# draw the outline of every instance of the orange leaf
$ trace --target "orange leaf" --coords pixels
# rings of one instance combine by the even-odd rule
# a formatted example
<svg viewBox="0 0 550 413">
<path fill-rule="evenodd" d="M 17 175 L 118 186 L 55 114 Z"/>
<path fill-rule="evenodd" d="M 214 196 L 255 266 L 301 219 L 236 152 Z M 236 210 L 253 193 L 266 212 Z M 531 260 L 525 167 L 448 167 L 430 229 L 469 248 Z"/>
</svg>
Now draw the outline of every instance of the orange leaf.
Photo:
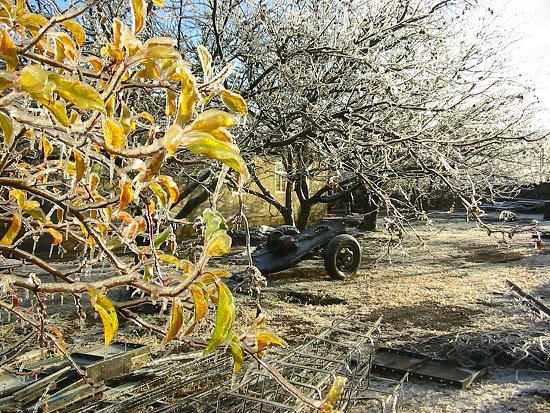
<svg viewBox="0 0 550 413">
<path fill-rule="evenodd" d="M 157 181 L 164 186 L 168 190 L 170 203 L 174 203 L 178 200 L 179 196 L 179 189 L 177 185 L 171 176 L 167 176 L 163 175 L 158 177 Z"/>
<path fill-rule="evenodd" d="M 18 66 L 19 62 L 16 49 L 9 34 L 3 27 L 0 31 L 0 56 L 6 63 L 7 68 L 12 71 L 16 70 Z"/>
<path fill-rule="evenodd" d="M 125 179 L 121 181 L 119 185 L 121 189 L 120 202 L 119 207 L 121 211 L 125 209 L 129 203 L 131 203 L 134 199 L 134 193 L 132 185 L 132 181 Z"/>
<path fill-rule="evenodd" d="M 205 316 L 208 308 L 208 302 L 207 298 L 203 289 L 195 286 L 190 286 L 190 290 L 192 294 L 194 302 L 194 322 L 197 322 Z"/>
<path fill-rule="evenodd" d="M 53 245 L 58 245 L 63 241 L 63 237 L 61 233 L 55 229 L 51 228 L 47 228 L 48 233 L 52 236 L 53 239 L 52 242 Z"/>
<path fill-rule="evenodd" d="M 17 236 L 21 228 L 21 222 L 22 224 L 21 217 L 18 215 L 14 215 L 12 219 L 11 223 L 7 231 L 3 237 L 0 241 L 0 244 L 5 245 L 11 245 Z"/>
<path fill-rule="evenodd" d="M 132 223 L 133 219 L 133 218 L 129 213 L 122 211 L 117 214 L 118 218 L 122 220 L 124 223 L 128 224 L 128 225 Z"/>
<path fill-rule="evenodd" d="M 140 182 L 150 182 L 154 176 L 158 173 L 164 161 L 165 156 L 166 152 L 163 150 L 159 150 L 147 159 L 144 163 L 144 169 L 138 174 L 137 179 Z"/>
</svg>

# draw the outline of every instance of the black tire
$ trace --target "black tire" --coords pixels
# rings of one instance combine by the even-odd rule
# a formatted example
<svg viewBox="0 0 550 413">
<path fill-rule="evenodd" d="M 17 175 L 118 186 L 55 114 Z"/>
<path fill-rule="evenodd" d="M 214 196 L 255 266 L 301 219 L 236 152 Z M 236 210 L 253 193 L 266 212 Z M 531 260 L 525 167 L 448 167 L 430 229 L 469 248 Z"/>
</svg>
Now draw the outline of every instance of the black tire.
<svg viewBox="0 0 550 413">
<path fill-rule="evenodd" d="M 299 234 L 299 230 L 295 227 L 291 225 L 280 225 L 274 229 L 274 233 L 275 231 L 279 231 L 283 233 L 283 235 L 295 235 Z"/>
<path fill-rule="evenodd" d="M 324 258 L 325 268 L 328 274 L 332 278 L 342 280 L 353 276 L 358 270 L 361 260 L 361 248 L 357 240 L 352 236 L 346 234 L 342 234 L 333 238 L 328 244 L 325 250 Z"/>
<path fill-rule="evenodd" d="M 277 249 L 278 242 L 281 237 L 287 235 L 292 236 L 298 234 L 299 232 L 297 228 L 291 225 L 282 225 L 275 228 L 268 236 L 267 241 L 267 245 L 268 249 L 273 250 Z"/>
</svg>

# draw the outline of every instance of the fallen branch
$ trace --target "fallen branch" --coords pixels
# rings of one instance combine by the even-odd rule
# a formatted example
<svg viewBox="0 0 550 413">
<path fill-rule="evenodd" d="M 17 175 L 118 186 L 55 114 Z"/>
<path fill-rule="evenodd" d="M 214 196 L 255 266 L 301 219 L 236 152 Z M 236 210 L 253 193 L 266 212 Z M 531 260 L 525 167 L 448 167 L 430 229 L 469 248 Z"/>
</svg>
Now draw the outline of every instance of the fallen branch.
<svg viewBox="0 0 550 413">
<path fill-rule="evenodd" d="M 530 294 L 525 292 L 518 286 L 510 280 L 505 280 L 506 285 L 511 289 L 514 296 L 519 299 L 525 302 L 530 307 L 538 312 L 550 317 L 550 307 L 549 307 L 541 301 Z"/>
</svg>

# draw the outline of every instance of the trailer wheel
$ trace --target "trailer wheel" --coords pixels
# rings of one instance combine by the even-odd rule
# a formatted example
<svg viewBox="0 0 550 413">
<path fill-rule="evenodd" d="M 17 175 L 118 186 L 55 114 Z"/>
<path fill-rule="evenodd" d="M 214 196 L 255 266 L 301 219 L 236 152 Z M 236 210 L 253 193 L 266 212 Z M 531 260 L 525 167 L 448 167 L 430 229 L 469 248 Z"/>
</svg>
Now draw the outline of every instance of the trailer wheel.
<svg viewBox="0 0 550 413">
<path fill-rule="evenodd" d="M 340 234 L 332 239 L 328 244 L 325 250 L 324 258 L 325 268 L 330 277 L 336 279 L 345 279 L 354 275 L 359 267 L 361 259 L 361 248 L 357 240 L 352 236 L 345 234 Z"/>
</svg>

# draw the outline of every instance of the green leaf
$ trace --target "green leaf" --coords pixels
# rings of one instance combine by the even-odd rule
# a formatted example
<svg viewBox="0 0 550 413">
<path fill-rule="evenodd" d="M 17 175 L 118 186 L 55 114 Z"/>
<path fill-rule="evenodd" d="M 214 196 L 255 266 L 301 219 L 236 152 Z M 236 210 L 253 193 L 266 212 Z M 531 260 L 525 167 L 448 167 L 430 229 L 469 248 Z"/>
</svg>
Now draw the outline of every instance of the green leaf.
<svg viewBox="0 0 550 413">
<path fill-rule="evenodd" d="M 204 236 L 206 242 L 209 242 L 218 231 L 226 232 L 228 228 L 226 224 L 225 220 L 222 214 L 218 211 L 214 211 L 210 208 L 206 208 L 203 212 L 203 218 L 205 222 L 206 226 Z"/>
<path fill-rule="evenodd" d="M 205 355 L 209 354 L 216 350 L 220 345 L 226 342 L 230 335 L 234 320 L 235 314 L 235 306 L 234 299 L 229 289 L 225 284 L 220 282 L 218 285 L 218 298 L 216 314 L 216 322 L 212 336 L 208 344 L 203 353 Z"/>
<path fill-rule="evenodd" d="M 233 373 L 235 374 L 239 372 L 242 368 L 244 359 L 244 355 L 241 343 L 237 335 L 233 331 L 231 334 L 230 348 L 233 360 Z"/>
<path fill-rule="evenodd" d="M 156 236 L 154 240 L 154 245 L 157 249 L 158 248 L 165 242 L 172 233 L 172 227 L 168 226 L 165 230 Z"/>
</svg>

